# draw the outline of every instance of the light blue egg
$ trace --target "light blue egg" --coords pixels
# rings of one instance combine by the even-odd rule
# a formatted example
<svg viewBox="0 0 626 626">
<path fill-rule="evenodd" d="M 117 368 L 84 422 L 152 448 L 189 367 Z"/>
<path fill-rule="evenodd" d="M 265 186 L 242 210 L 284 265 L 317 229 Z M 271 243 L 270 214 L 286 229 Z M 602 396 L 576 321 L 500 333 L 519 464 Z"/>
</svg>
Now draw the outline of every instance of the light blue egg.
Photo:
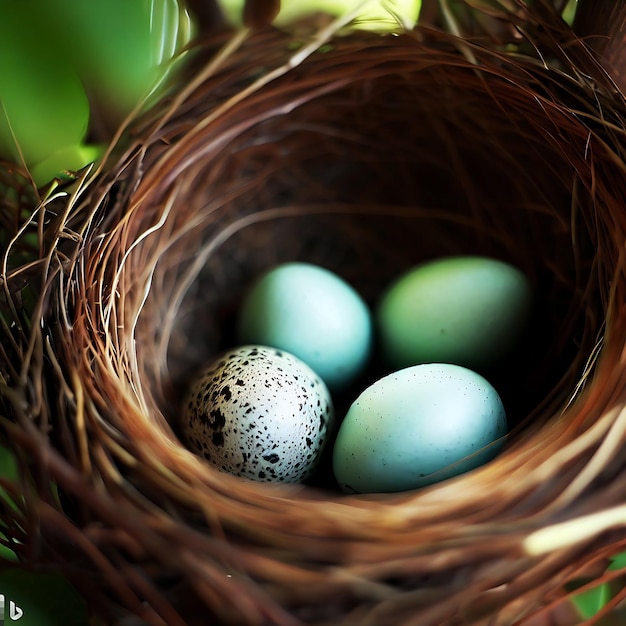
<svg viewBox="0 0 626 626">
<path fill-rule="evenodd" d="M 494 259 L 476 256 L 456 256 L 432 260 L 409 270 L 392 284 L 381 298 L 376 314 L 381 346 L 385 359 L 392 368 L 401 368 L 421 363 L 440 362 L 453 363 L 480 370 L 495 366 L 511 352 L 528 323 L 532 302 L 532 292 L 529 281 L 520 270 L 507 263 Z"/>
<path fill-rule="evenodd" d="M 308 364 L 325 382 L 331 390 L 341 389 L 354 380 L 366 365 L 372 346 L 372 321 L 368 307 L 359 295 L 348 283 L 327 269 L 312 264 L 292 262 L 280 265 L 260 277 L 244 299 L 238 321 L 238 338 L 240 342 L 266 345 L 286 350 Z"/>
<path fill-rule="evenodd" d="M 448 364 L 423 364 L 398 371 L 379 380 L 365 390 L 352 404 L 341 425 L 333 448 L 333 469 L 339 485 L 346 491 L 365 493 L 405 491 L 425 486 L 467 472 L 491 460 L 501 449 L 507 430 L 505 410 L 497 391 L 484 377 L 464 367 Z"/>
</svg>

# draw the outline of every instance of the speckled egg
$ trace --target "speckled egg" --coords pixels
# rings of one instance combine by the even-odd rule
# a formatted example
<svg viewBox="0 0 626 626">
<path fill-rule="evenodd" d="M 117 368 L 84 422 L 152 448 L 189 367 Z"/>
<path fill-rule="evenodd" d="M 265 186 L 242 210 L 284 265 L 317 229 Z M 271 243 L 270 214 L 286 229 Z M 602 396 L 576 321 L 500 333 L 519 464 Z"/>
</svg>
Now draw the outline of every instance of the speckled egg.
<svg viewBox="0 0 626 626">
<path fill-rule="evenodd" d="M 398 371 L 379 380 L 364 391 L 351 406 L 339 429 L 333 451 L 333 467 L 336 479 L 344 491 L 365 493 L 405 491 L 425 486 L 471 470 L 491 460 L 501 448 L 507 431 L 505 410 L 498 393 L 484 377 L 464 367 L 448 364 L 423 364 Z"/>
<path fill-rule="evenodd" d="M 499 364 L 511 352 L 528 323 L 532 304 L 532 291 L 529 281 L 519 269 L 507 263 L 491 258 L 476 256 L 453 256 L 429 261 L 408 271 L 394 282 L 382 297 L 376 313 L 376 318 L 382 351 L 388 364 L 395 369 L 423 363 L 440 362 L 452 363 L 483 371 Z"/>
<path fill-rule="evenodd" d="M 199 378 L 189 391 L 182 422 L 182 432 L 191 449 L 219 468 L 235 475 L 259 481 L 289 483 L 301 482 L 311 475 L 315 468 L 327 439 L 334 415 L 331 397 L 325 384 L 310 367 L 293 355 L 281 350 L 262 346 L 250 345 L 234 349 L 220 356 Z"/>
<path fill-rule="evenodd" d="M 354 380 L 366 365 L 373 341 L 373 326 L 369 309 L 359 294 L 342 278 L 325 268 L 307 263 L 293 262 L 279 265 L 264 274 L 252 285 L 241 306 L 238 322 L 238 340 L 242 343 L 264 344 L 286 350 L 306 362 L 325 382 L 332 391 L 344 388 Z"/>
</svg>

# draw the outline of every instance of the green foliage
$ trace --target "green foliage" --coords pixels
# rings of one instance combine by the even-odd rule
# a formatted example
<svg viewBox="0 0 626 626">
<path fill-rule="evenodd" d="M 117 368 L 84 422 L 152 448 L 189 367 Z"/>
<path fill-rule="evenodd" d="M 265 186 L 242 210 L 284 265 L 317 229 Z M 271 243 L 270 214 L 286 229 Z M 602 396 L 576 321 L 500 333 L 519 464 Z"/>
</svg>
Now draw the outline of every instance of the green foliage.
<svg viewBox="0 0 626 626">
<path fill-rule="evenodd" d="M 18 469 L 16 458 L 13 453 L 5 447 L 0 446 L 0 478 L 9 481 L 17 481 Z M 5 503 L 12 508 L 17 506 L 6 489 L 0 486 L 0 498 L 4 503 L 0 502 L 0 507 Z M 11 549 L 0 543 L 0 559 L 11 560 L 16 560 L 16 555 Z M 0 540 L 7 541 L 7 536 L 2 531 L 3 522 L 0 518 Z M 0 594 L 2 590 L 0 587 Z"/>
<path fill-rule="evenodd" d="M 586 591 L 573 595 L 571 600 L 582 619 L 587 620 L 596 615 L 612 598 L 612 593 L 608 583 L 603 583 Z"/>
<path fill-rule="evenodd" d="M 582 619 L 587 620 L 592 618 L 600 611 L 614 598 L 618 588 L 615 583 L 605 582 L 581 592 L 572 594 L 571 601 Z M 613 557 L 607 571 L 616 571 L 626 568 L 626 552 L 622 552 Z"/>
<path fill-rule="evenodd" d="M 336 17 L 340 17 L 355 12 L 354 28 L 359 28 L 384 32 L 396 32 L 401 24 L 411 29 L 417 21 L 421 8 L 422 0 L 370 0 L 366 2 L 362 0 L 282 0 L 281 9 L 274 23 L 278 26 L 286 26 L 309 15 L 316 13 L 324 13 Z M 241 24 L 243 8 L 246 0 L 221 0 L 220 4 L 227 18 L 234 24 Z"/>
<path fill-rule="evenodd" d="M 577 7 L 578 3 L 578 0 L 570 0 L 566 6 L 562 14 L 564 20 L 570 25 L 572 25 L 574 20 Z"/>
<path fill-rule="evenodd" d="M 14 551 L 4 545 L 0 544 L 0 560 L 15 561 L 17 560 L 17 558 Z M 0 539 L 5 540 L 6 538 L 4 534 L 0 532 Z"/>
<path fill-rule="evenodd" d="M 5 610 L 8 615 L 9 603 L 12 602 L 24 612 L 19 621 L 19 626 L 85 626 L 88 622 L 88 615 L 85 601 L 65 577 L 57 573 L 34 573 L 18 569 L 8 568 L 0 572 L 0 591 L 5 597 Z"/>
<path fill-rule="evenodd" d="M 34 573 L 8 566 L 0 570 L 0 594 L 5 595 L 5 611 L 11 601 L 23 610 L 23 615 L 19 620 L 20 626 L 83 626 L 88 622 L 85 602 L 72 585 L 60 573 Z M 0 478 L 9 481 L 17 481 L 19 469 L 15 456 L 8 448 L 0 446 Z M 15 554 L 9 547 L 0 544 L 0 558 L 6 562 L 18 560 Z M 16 504 L 6 489 L 0 487 L 0 500 L 15 508 Z M 2 529 L 3 524 L 0 518 L 0 539 L 6 541 L 7 535 Z"/>
<path fill-rule="evenodd" d="M 191 38 L 191 25 L 187 14 L 175 0 L 51 0 L 0 0 L 0 153 L 0 157 L 19 163 L 25 163 L 37 184 L 42 185 L 67 170 L 78 170 L 99 157 L 102 148 L 84 145 L 90 121 L 90 103 L 95 103 L 103 116 L 118 125 L 168 74 L 170 60 Z"/>
<path fill-rule="evenodd" d="M 0 446 L 0 478 L 7 481 L 16 481 L 18 476 L 18 468 L 17 461 L 13 453 L 7 447 Z M 0 485 L 0 499 L 13 503 L 11 497 L 7 491 Z"/>
</svg>

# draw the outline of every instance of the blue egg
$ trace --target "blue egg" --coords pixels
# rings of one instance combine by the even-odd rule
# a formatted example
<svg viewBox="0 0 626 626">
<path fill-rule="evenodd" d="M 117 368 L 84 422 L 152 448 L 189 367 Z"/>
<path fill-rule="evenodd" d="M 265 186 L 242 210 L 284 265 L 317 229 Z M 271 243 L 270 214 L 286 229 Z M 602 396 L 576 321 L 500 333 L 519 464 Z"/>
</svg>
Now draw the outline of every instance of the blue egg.
<svg viewBox="0 0 626 626">
<path fill-rule="evenodd" d="M 322 267 L 306 263 L 293 262 L 280 265 L 260 277 L 245 297 L 240 310 L 237 333 L 240 343 L 260 344 L 285 350 L 299 358 L 315 371 L 333 391 L 343 388 L 354 380 L 366 365 L 372 348 L 373 338 L 373 326 L 368 306 L 354 289 L 339 276 Z"/>
<path fill-rule="evenodd" d="M 507 430 L 506 414 L 498 393 L 486 379 L 469 369 L 457 365 L 436 363 L 413 366 L 388 375 L 367 388 L 352 404 L 341 425 L 333 448 L 333 467 L 336 479 L 344 491 L 365 493 L 405 491 L 425 486 L 467 472 L 491 460 L 501 449 Z"/>
</svg>

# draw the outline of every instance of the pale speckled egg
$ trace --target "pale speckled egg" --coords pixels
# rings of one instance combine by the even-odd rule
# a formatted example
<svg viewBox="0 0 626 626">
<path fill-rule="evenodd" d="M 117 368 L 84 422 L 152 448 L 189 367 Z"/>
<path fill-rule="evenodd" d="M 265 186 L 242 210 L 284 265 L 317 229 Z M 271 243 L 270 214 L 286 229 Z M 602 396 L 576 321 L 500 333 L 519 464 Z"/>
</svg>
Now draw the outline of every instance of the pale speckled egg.
<svg viewBox="0 0 626 626">
<path fill-rule="evenodd" d="M 238 342 L 267 345 L 286 350 L 306 362 L 325 382 L 332 391 L 343 388 L 352 382 L 364 368 L 368 360 L 373 342 L 373 325 L 369 308 L 358 293 L 338 275 L 322 267 L 308 263 L 293 262 L 282 264 L 268 271 L 256 280 L 242 302 L 238 320 Z"/>
<path fill-rule="evenodd" d="M 281 350 L 264 346 L 248 345 L 231 350 L 220 356 L 199 378 L 191 388 L 184 407 L 182 432 L 191 449 L 220 469 L 238 476 L 266 482 L 296 483 L 305 480 L 314 471 L 327 440 L 334 416 L 332 401 L 327 387 L 310 367 L 293 355 Z"/>
<path fill-rule="evenodd" d="M 510 264 L 491 258 L 476 256 L 454 256 L 429 261 L 410 270 L 396 280 L 383 295 L 375 313 L 382 351 L 388 364 L 395 369 L 423 363 L 440 362 L 453 363 L 480 370 L 495 366 L 512 350 L 528 323 L 532 304 L 532 291 L 529 281 L 521 271 Z"/>
<path fill-rule="evenodd" d="M 398 371 L 379 380 L 365 390 L 352 404 L 339 429 L 333 450 L 333 467 L 336 479 L 344 491 L 365 493 L 405 491 L 425 486 L 474 469 L 492 459 L 502 447 L 507 428 L 505 411 L 498 393 L 486 379 L 469 369 L 452 364 L 423 364 Z"/>
</svg>

